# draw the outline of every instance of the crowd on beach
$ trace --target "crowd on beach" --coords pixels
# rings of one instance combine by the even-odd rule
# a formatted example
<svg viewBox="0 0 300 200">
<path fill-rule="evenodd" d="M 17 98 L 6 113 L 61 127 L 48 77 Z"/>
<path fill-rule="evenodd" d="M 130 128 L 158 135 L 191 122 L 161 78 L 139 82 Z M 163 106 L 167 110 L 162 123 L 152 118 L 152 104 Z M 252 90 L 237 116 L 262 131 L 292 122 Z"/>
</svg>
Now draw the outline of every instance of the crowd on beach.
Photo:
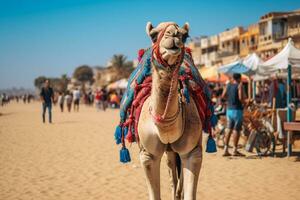
<svg viewBox="0 0 300 200">
<path fill-rule="evenodd" d="M 5 106 L 5 105 L 10 103 L 12 101 L 16 101 L 18 104 L 21 100 L 24 104 L 29 103 L 35 99 L 35 96 L 31 94 L 27 93 L 22 95 L 9 95 L 5 93 L 1 93 L 3 94 L 0 94 L 0 104 L 1 106 Z"/>
<path fill-rule="evenodd" d="M 120 104 L 120 100 L 122 96 L 122 91 L 108 91 L 104 88 L 99 88 L 94 91 L 85 91 L 78 88 L 74 88 L 74 90 L 63 92 L 55 92 L 51 86 L 49 80 L 46 80 L 44 86 L 42 87 L 39 95 L 42 102 L 43 108 L 42 114 L 44 124 L 46 120 L 45 118 L 46 110 L 48 110 L 49 118 L 49 123 L 52 123 L 52 104 L 59 106 L 61 112 L 64 112 L 65 104 L 69 113 L 72 109 L 73 106 L 73 112 L 79 112 L 79 108 L 82 103 L 88 106 L 95 106 L 98 111 L 102 110 L 105 111 L 108 107 L 113 108 L 119 108 Z"/>
<path fill-rule="evenodd" d="M 229 138 L 233 133 L 234 147 L 234 152 L 237 146 L 240 135 L 240 131 L 247 139 L 251 139 L 251 133 L 255 132 L 253 141 L 248 141 L 247 140 L 245 146 L 247 146 L 247 142 L 251 142 L 253 143 L 258 134 L 266 132 L 266 136 L 263 134 L 264 139 L 260 145 L 262 146 L 266 145 L 267 150 L 273 154 L 275 151 L 275 147 L 278 141 L 283 145 L 283 152 L 285 152 L 286 138 L 287 138 L 286 133 L 283 128 L 283 122 L 286 121 L 287 106 L 287 100 L 286 81 L 275 76 L 273 79 L 258 82 L 257 81 L 254 92 L 249 83 L 243 83 L 240 81 L 236 81 L 235 73 L 226 83 L 222 84 L 218 83 L 208 84 L 212 92 L 212 98 L 215 108 L 215 113 L 219 120 L 215 133 L 219 136 L 223 134 L 224 156 L 230 156 L 228 149 Z M 296 110 L 300 108 L 300 83 L 298 80 L 294 80 L 291 90 L 292 102 L 289 106 L 292 110 L 294 118 L 296 114 Z M 249 151 L 253 149 L 253 144 L 250 144 Z"/>
<path fill-rule="evenodd" d="M 286 109 L 286 85 L 285 81 L 279 78 L 275 78 L 271 80 L 267 80 L 257 83 L 256 88 L 255 95 L 251 94 L 250 84 L 246 83 L 241 80 L 241 74 L 235 74 L 225 83 L 208 83 L 212 96 L 212 101 L 214 104 L 216 116 L 220 119 L 225 118 L 227 123 L 223 124 L 224 146 L 224 156 L 230 156 L 228 149 L 229 141 L 232 134 L 233 136 L 234 144 L 233 155 L 238 156 L 244 156 L 237 149 L 240 136 L 240 133 L 245 126 L 244 120 L 244 112 L 246 112 L 250 102 L 268 109 Z M 97 111 L 104 111 L 108 108 L 119 108 L 124 90 L 107 90 L 105 87 L 86 91 L 79 88 L 80 87 L 64 92 L 58 92 L 53 90 L 50 85 L 49 80 L 46 81 L 39 94 L 43 106 L 42 113 L 44 124 L 46 120 L 46 110 L 48 109 L 50 124 L 52 121 L 52 104 L 59 107 L 61 112 L 68 111 L 79 112 L 79 108 L 81 104 L 91 107 L 95 107 Z M 22 101 L 25 103 L 30 103 L 36 97 L 30 94 L 26 94 L 19 96 L 0 94 L 0 105 L 4 106 L 14 99 L 17 102 Z M 300 82 L 297 81 L 293 83 L 292 94 L 295 109 L 299 108 L 300 90 Z"/>
<path fill-rule="evenodd" d="M 88 106 L 95 106 L 98 111 L 102 110 L 104 111 L 108 108 L 119 108 L 120 104 L 120 100 L 122 97 L 122 92 L 118 91 L 108 91 L 104 88 L 99 88 L 94 91 L 85 92 L 81 91 L 77 88 L 75 88 L 75 89 L 71 91 L 67 91 L 66 93 L 62 92 L 58 92 L 57 94 L 54 94 L 54 99 L 55 105 L 58 104 L 62 113 L 64 110 L 65 105 L 66 105 L 68 112 L 71 112 L 72 106 L 73 104 L 73 110 L 75 111 L 79 111 L 79 104 L 81 103 Z"/>
</svg>

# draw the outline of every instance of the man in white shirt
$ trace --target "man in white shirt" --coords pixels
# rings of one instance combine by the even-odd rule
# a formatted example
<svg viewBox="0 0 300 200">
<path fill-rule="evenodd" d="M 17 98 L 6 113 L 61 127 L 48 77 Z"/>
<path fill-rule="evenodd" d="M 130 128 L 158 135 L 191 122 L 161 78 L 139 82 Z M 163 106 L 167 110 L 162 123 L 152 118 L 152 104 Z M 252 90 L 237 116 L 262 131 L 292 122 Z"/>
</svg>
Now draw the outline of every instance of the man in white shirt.
<svg viewBox="0 0 300 200">
<path fill-rule="evenodd" d="M 74 106 L 74 111 L 77 111 L 78 113 L 79 109 L 80 97 L 81 96 L 80 93 L 79 89 L 77 87 L 73 92 Z"/>
</svg>

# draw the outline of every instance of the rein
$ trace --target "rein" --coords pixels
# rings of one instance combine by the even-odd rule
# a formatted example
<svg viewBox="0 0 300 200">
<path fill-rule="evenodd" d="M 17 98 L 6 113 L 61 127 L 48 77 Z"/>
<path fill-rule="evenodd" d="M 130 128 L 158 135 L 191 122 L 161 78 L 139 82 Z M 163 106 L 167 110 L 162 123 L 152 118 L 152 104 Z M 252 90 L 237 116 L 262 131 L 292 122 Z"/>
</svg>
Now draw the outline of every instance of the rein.
<svg viewBox="0 0 300 200">
<path fill-rule="evenodd" d="M 167 118 L 166 116 L 170 105 L 171 99 L 174 94 L 173 90 L 178 80 L 180 66 L 183 60 L 184 56 L 185 48 L 181 48 L 181 53 L 177 60 L 173 66 L 171 66 L 164 60 L 163 59 L 159 51 L 159 44 L 164 35 L 165 32 L 168 27 L 174 24 L 169 24 L 169 25 L 165 27 L 163 31 L 160 34 L 158 40 L 154 43 L 153 47 L 151 60 L 154 65 L 160 68 L 164 69 L 171 70 L 171 67 L 175 67 L 175 69 L 172 75 L 172 77 L 168 95 L 166 106 L 162 115 L 156 113 L 155 115 L 152 111 L 152 107 L 150 105 L 149 110 L 149 111 L 155 123 L 158 124 L 165 122 L 172 122 L 177 119 L 181 109 L 181 108 L 180 104 L 179 107 L 176 113 L 172 116 Z M 154 56 L 154 54 L 156 56 L 156 60 Z M 177 90 L 174 91 L 177 93 Z"/>
</svg>

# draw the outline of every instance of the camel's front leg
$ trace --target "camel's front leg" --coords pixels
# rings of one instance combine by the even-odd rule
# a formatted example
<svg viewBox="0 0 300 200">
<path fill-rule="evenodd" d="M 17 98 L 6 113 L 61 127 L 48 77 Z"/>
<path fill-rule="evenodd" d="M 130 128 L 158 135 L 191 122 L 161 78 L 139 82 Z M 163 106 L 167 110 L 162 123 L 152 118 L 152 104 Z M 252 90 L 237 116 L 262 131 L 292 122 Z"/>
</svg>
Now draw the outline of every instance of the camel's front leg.
<svg viewBox="0 0 300 200">
<path fill-rule="evenodd" d="M 183 155 L 180 155 L 182 161 L 183 169 L 183 178 L 184 190 L 183 188 L 184 194 L 184 200 L 195 200 L 196 198 L 197 184 L 201 166 L 202 160 L 202 147 L 197 145 L 192 151 L 187 154 Z"/>
<path fill-rule="evenodd" d="M 146 179 L 149 195 L 149 199 L 152 200 L 160 200 L 160 164 L 162 155 L 156 156 L 153 155 L 148 152 L 145 149 L 141 148 L 143 149 L 140 152 L 140 158 L 141 164 L 144 170 L 146 175 Z"/>
<path fill-rule="evenodd" d="M 176 194 L 178 182 L 179 175 L 181 168 L 181 166 L 177 166 L 178 159 L 177 157 L 177 153 L 176 153 L 171 150 L 167 150 L 166 152 L 167 158 L 167 163 L 170 180 L 171 187 L 172 193 L 172 200 L 176 200 L 181 198 L 179 197 L 177 197 Z M 179 167 L 179 172 L 178 170 Z"/>
</svg>

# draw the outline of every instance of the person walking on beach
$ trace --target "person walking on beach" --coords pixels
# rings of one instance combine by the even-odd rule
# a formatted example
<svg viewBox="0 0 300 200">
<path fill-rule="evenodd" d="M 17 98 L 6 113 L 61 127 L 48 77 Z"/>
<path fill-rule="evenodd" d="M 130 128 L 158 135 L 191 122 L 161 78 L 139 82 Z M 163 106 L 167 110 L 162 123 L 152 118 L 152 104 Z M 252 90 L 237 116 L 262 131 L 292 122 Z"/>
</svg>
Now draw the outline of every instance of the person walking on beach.
<svg viewBox="0 0 300 200">
<path fill-rule="evenodd" d="M 63 112 L 64 108 L 64 102 L 65 98 L 63 93 L 61 92 L 59 92 L 58 101 L 58 103 L 60 107 L 61 112 Z"/>
<path fill-rule="evenodd" d="M 40 96 L 42 103 L 42 113 L 43 123 L 45 123 L 45 116 L 46 110 L 48 107 L 49 123 L 52 123 L 52 104 L 54 100 L 54 94 L 53 90 L 50 86 L 49 80 L 47 79 L 44 84 L 44 87 L 41 89 Z"/>
<path fill-rule="evenodd" d="M 96 90 L 95 95 L 95 103 L 97 111 L 101 110 L 100 109 L 101 94 L 100 90 Z"/>
<path fill-rule="evenodd" d="M 269 88 L 269 103 L 270 107 L 273 107 L 273 103 L 275 103 L 275 107 L 276 109 L 281 108 L 285 108 L 286 106 L 286 97 L 285 84 L 284 84 L 282 79 L 274 79 L 270 85 Z"/>
<path fill-rule="evenodd" d="M 107 102 L 108 96 L 107 92 L 105 88 L 104 87 L 101 91 L 101 100 L 100 98 L 101 106 L 102 110 L 105 111 L 107 107 Z"/>
<path fill-rule="evenodd" d="M 243 86 L 241 80 L 241 74 L 233 74 L 233 81 L 227 84 L 227 85 L 223 93 L 222 97 L 227 99 L 227 109 L 226 113 L 227 121 L 227 128 L 225 134 L 225 141 L 224 152 L 223 156 L 231 156 L 231 155 L 228 150 L 229 143 L 232 132 L 233 134 L 233 156 L 244 156 L 244 154 L 240 153 L 238 150 L 238 144 L 240 136 L 240 132 L 242 127 L 243 117 L 243 109 L 244 93 Z"/>
<path fill-rule="evenodd" d="M 3 106 L 4 106 L 4 95 L 2 94 L 0 94 L 0 105 Z"/>
<path fill-rule="evenodd" d="M 73 92 L 74 106 L 74 111 L 77 111 L 78 113 L 79 109 L 80 97 L 81 96 L 80 93 L 79 89 L 77 87 Z"/>
<path fill-rule="evenodd" d="M 25 93 L 22 98 L 23 98 L 23 103 L 26 104 L 27 97 Z"/>
<path fill-rule="evenodd" d="M 68 112 L 71 112 L 72 102 L 72 96 L 69 91 L 68 91 L 65 97 L 65 99 L 67 106 Z"/>
</svg>

